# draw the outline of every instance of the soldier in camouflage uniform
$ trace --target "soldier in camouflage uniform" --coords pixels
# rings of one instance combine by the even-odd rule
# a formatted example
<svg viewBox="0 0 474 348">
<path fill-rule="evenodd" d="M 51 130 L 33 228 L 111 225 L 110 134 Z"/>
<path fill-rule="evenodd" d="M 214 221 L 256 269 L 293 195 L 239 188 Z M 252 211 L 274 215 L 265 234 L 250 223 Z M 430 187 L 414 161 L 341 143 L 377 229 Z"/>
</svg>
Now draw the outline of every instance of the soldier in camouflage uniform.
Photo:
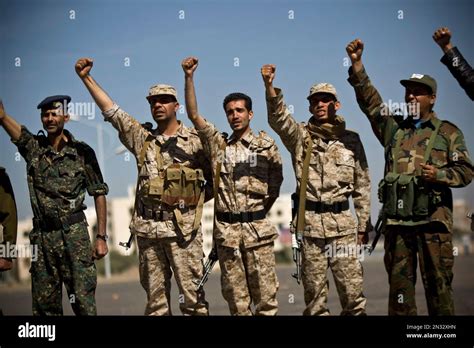
<svg viewBox="0 0 474 348">
<path fill-rule="evenodd" d="M 297 122 L 290 113 L 284 102 L 281 90 L 272 86 L 276 69 L 274 65 L 264 65 L 261 70 L 262 76 L 265 84 L 269 124 L 280 136 L 284 145 L 291 153 L 297 184 L 297 192 L 300 192 L 303 167 L 309 136 L 314 140 L 309 160 L 309 171 L 306 192 L 305 218 L 302 248 L 302 277 L 306 307 L 303 315 L 330 315 L 327 305 L 329 286 L 327 275 L 327 267 L 331 268 L 342 307 L 341 315 L 365 315 L 366 299 L 362 292 L 363 272 L 359 258 L 362 244 L 367 242 L 368 233 L 371 229 L 370 216 L 370 178 L 364 149 L 358 134 L 345 128 L 345 120 L 335 113 L 340 107 L 335 88 L 331 84 L 323 83 L 312 86 L 309 97 L 309 110 L 312 115 L 307 124 Z M 348 199 L 352 196 L 358 223 L 350 212 Z M 293 227 L 297 224 L 295 216 Z"/>
<path fill-rule="evenodd" d="M 2 239 L 1 243 L 5 245 L 8 243 L 12 245 L 16 244 L 17 232 L 17 212 L 14 194 L 11 183 L 4 167 L 0 167 L 0 224 Z M 11 270 L 13 264 L 11 258 L 0 255 L 0 272 Z"/>
<path fill-rule="evenodd" d="M 193 281 L 201 278 L 203 273 L 203 264 L 202 233 L 200 223 L 204 197 L 200 202 L 192 204 L 186 197 L 167 195 L 168 190 L 192 179 L 195 189 L 202 190 L 206 179 L 206 199 L 210 199 L 212 192 L 210 165 L 203 152 L 202 146 L 196 131 L 188 128 L 175 117 L 179 106 L 175 88 L 167 85 L 158 85 L 151 87 L 147 98 L 152 115 L 158 126 L 156 130 L 150 131 L 144 128 L 138 121 L 115 104 L 89 74 L 92 64 L 90 58 L 81 58 L 76 65 L 76 71 L 102 111 L 106 121 L 110 122 L 118 131 L 120 140 L 131 153 L 136 157 L 138 165 L 138 181 L 135 207 L 130 227 L 132 233 L 136 235 L 139 252 L 140 281 L 147 294 L 146 315 L 171 315 L 170 294 L 172 273 L 174 273 L 179 290 L 179 308 L 184 315 L 208 315 L 208 304 L 205 300 L 203 291 L 197 292 Z M 172 203 L 173 198 L 177 204 Z"/>
<path fill-rule="evenodd" d="M 93 150 L 86 144 L 75 139 L 70 132 L 64 129 L 64 124 L 68 121 L 67 106 L 71 98 L 67 96 L 52 96 L 43 100 L 38 106 L 41 111 L 41 119 L 46 136 L 41 132 L 36 136 L 30 133 L 26 127 L 20 125 L 4 111 L 3 104 L 0 104 L 0 122 L 12 139 L 26 162 L 28 184 L 33 214 L 33 229 L 29 235 L 31 245 L 38 248 L 38 258 L 31 263 L 33 315 L 62 315 L 62 285 L 65 285 L 75 315 L 96 315 L 95 291 L 97 282 L 95 260 L 107 255 L 106 232 L 106 196 L 108 188 L 104 182 Z M 84 200 L 86 191 L 94 197 L 97 216 L 98 231 L 94 249 L 92 249 L 86 221 Z"/>
<path fill-rule="evenodd" d="M 359 106 L 368 118 L 375 135 L 385 149 L 385 176 L 380 185 L 379 197 L 384 204 L 383 211 L 386 217 L 385 242 L 385 255 L 384 260 L 390 284 L 389 303 L 389 315 L 416 315 L 415 289 L 418 255 L 429 315 L 454 315 L 454 309 L 451 284 L 453 276 L 452 269 L 454 259 L 452 241 L 453 218 L 452 213 L 453 208 L 451 187 L 464 187 L 472 181 L 472 166 L 462 133 L 453 123 L 439 120 L 433 110 L 436 98 L 436 81 L 428 75 L 414 74 L 410 79 L 400 81 L 405 88 L 405 101 L 408 106 L 408 117 L 403 120 L 395 119 L 382 101 L 381 97 L 371 82 L 362 63 L 363 42 L 357 39 L 350 43 L 346 49 L 353 65 L 349 70 L 349 82 L 354 88 Z"/>
<path fill-rule="evenodd" d="M 213 237 L 217 247 L 217 253 L 221 270 L 222 295 L 228 303 L 231 315 L 252 315 L 251 304 L 255 304 L 255 315 L 276 315 L 278 307 L 276 295 L 279 284 L 275 272 L 274 241 L 279 233 L 265 216 L 279 195 L 279 190 L 283 179 L 281 158 L 278 149 L 273 140 L 263 130 L 256 135 L 250 128 L 249 123 L 253 116 L 251 100 L 246 94 L 234 93 L 226 97 L 223 104 L 227 119 L 234 133 L 227 139 L 209 122 L 199 115 L 194 88 L 193 76 L 198 64 L 197 58 L 191 57 L 183 60 L 182 65 L 185 75 L 186 106 L 189 117 L 194 124 L 203 140 L 204 149 L 213 162 L 213 174 L 220 165 L 219 183 L 215 216 L 216 222 Z"/>
</svg>

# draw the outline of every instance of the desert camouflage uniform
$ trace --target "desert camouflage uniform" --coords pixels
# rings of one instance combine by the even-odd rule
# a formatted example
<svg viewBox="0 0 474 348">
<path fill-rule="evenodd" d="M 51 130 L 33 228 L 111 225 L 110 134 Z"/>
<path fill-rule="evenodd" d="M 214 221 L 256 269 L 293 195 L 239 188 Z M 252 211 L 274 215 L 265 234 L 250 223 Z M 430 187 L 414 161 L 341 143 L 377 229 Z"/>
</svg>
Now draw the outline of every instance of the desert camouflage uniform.
<svg viewBox="0 0 474 348">
<path fill-rule="evenodd" d="M 462 132 L 453 124 L 447 121 L 442 122 L 428 161 L 438 169 L 436 184 L 430 184 L 430 188 L 439 194 L 439 202 L 434 206 L 430 206 L 429 215 L 422 219 L 388 219 L 385 234 L 385 255 L 384 260 L 390 283 L 389 315 L 416 315 L 415 291 L 417 255 L 419 252 L 420 268 L 430 315 L 454 315 L 454 308 L 451 285 L 453 276 L 452 269 L 454 260 L 452 246 L 453 208 L 451 187 L 462 187 L 468 185 L 472 179 L 472 166 Z M 389 116 L 380 96 L 364 69 L 357 73 L 349 72 L 349 82 L 354 88 L 359 106 L 368 117 L 375 135 L 386 150 L 385 174 L 392 171 L 396 164 L 396 172 L 402 174 L 413 174 L 420 175 L 425 151 L 431 135 L 435 128 L 432 120 L 436 119 L 436 115 L 433 111 L 431 118 L 417 127 L 411 117 L 401 121 Z M 403 131 L 399 154 L 392 153 L 395 146 L 397 129 Z M 393 156 L 398 156 L 398 162 L 394 164 Z"/>
<path fill-rule="evenodd" d="M 312 153 L 310 160 L 307 187 L 307 201 L 321 202 L 328 204 L 347 201 L 352 196 L 358 223 L 354 218 L 350 210 L 344 210 L 338 213 L 305 211 L 305 226 L 302 255 L 302 276 L 306 308 L 303 315 L 330 315 L 326 304 L 329 287 L 326 268 L 331 267 L 342 308 L 342 315 L 350 315 L 365 314 L 366 300 L 362 292 L 363 270 L 356 251 L 357 233 L 371 230 L 370 215 L 370 179 L 364 150 L 358 134 L 347 129 L 339 139 L 326 142 L 320 138 L 314 138 Z M 300 185 L 305 154 L 305 140 L 308 135 L 306 123 L 297 123 L 290 113 L 284 102 L 281 90 L 276 88 L 277 97 L 267 97 L 269 125 L 280 135 L 283 143 L 291 154 L 293 167 L 296 175 L 298 193 Z M 342 247 L 353 251 L 344 256 Z M 331 252 L 341 250 L 336 256 Z M 293 223 L 296 227 L 296 217 Z"/>
<path fill-rule="evenodd" d="M 120 140 L 125 146 L 138 160 L 147 137 L 153 134 L 153 140 L 146 150 L 143 165 L 139 174 L 138 193 L 136 199 L 137 208 L 134 212 L 130 226 L 131 232 L 137 235 L 139 254 L 141 283 L 147 294 L 148 300 L 145 315 L 171 315 L 170 299 L 171 277 L 173 272 L 180 292 L 178 298 L 180 309 L 184 315 L 208 315 L 208 304 L 204 298 L 204 292 L 197 293 L 193 280 L 200 279 L 203 271 L 203 256 L 201 227 L 193 231 L 193 226 L 196 209 L 183 206 L 180 210 L 182 214 L 184 224 L 183 228 L 179 228 L 175 216 L 156 220 L 144 217 L 143 212 L 145 208 L 155 212 L 165 211 L 171 213 L 175 209 L 162 204 L 152 206 L 145 203 L 142 194 L 142 187 L 158 174 L 156 151 L 161 149 L 163 164 L 165 168 L 176 162 L 190 167 L 203 169 L 209 183 L 206 187 L 208 197 L 211 196 L 211 176 L 209 163 L 204 155 L 199 137 L 194 129 L 189 129 L 181 123 L 175 137 L 149 133 L 139 122 L 116 105 L 112 109 L 105 111 L 103 116 L 118 130 Z"/>
<path fill-rule="evenodd" d="M 69 131 L 63 130 L 69 142 L 57 153 L 44 135 L 35 136 L 22 126 L 20 138 L 14 142 L 26 162 L 27 170 L 27 177 L 31 203 L 34 216 L 33 222 L 34 228 L 29 237 L 31 245 L 38 248 L 37 260 L 32 258 L 30 271 L 32 278 L 33 315 L 62 315 L 62 287 L 63 281 L 75 315 L 96 315 L 95 295 L 96 283 L 96 269 L 93 259 L 91 243 L 87 228 L 87 222 L 83 213 L 85 192 L 92 196 L 106 195 L 109 189 L 104 182 L 93 149 L 83 142 L 76 141 Z M 82 221 L 68 224 L 65 219 L 74 215 Z M 51 222 L 56 219 L 61 219 L 61 226 L 50 227 Z"/>
<path fill-rule="evenodd" d="M 275 271 L 275 259 L 273 249 L 273 241 L 279 236 L 277 231 L 267 218 L 247 222 L 238 222 L 230 223 L 217 220 L 214 234 L 221 271 L 222 293 L 229 306 L 231 315 L 252 315 L 251 305 L 253 301 L 256 315 L 276 315 L 278 306 L 276 295 L 279 286 Z M 217 213 L 228 212 L 234 213 L 245 212 L 255 212 L 263 210 L 268 199 L 277 198 L 283 178 L 281 156 L 273 140 L 262 130 L 257 136 L 251 131 L 238 141 L 232 137 L 227 140 L 209 121 L 205 128 L 198 131 L 203 141 L 205 152 L 210 155 L 213 165 L 214 174 L 218 161 L 222 162 L 217 205 Z M 224 142 L 228 143 L 224 154 L 221 149 Z"/>
</svg>

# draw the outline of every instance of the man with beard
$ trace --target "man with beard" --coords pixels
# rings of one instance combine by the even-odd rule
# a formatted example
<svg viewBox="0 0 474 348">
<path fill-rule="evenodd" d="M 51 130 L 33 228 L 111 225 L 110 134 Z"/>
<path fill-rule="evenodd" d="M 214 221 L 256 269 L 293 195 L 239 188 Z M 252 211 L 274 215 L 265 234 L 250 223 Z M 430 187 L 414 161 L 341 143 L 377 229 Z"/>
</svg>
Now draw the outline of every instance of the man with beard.
<svg viewBox="0 0 474 348">
<path fill-rule="evenodd" d="M 148 130 L 134 118 L 119 107 L 112 100 L 89 74 L 94 62 L 88 58 L 82 58 L 77 61 L 75 68 L 77 73 L 102 111 L 106 121 L 110 122 L 119 132 L 119 138 L 125 147 L 136 157 L 138 168 L 138 179 L 135 206 L 130 227 L 132 234 L 136 235 L 139 253 L 139 266 L 141 283 L 147 294 L 146 315 L 171 315 L 170 297 L 171 277 L 173 272 L 180 292 L 178 299 L 181 312 L 185 315 L 208 315 L 208 304 L 205 300 L 203 291 L 196 291 L 194 281 L 200 278 L 203 272 L 203 258 L 201 222 L 202 212 L 205 196 L 211 197 L 211 180 L 210 165 L 203 152 L 201 143 L 195 130 L 187 128 L 176 116 L 179 105 L 175 88 L 171 86 L 160 84 L 151 87 L 147 97 L 152 115 L 158 126 L 155 130 Z"/>
</svg>

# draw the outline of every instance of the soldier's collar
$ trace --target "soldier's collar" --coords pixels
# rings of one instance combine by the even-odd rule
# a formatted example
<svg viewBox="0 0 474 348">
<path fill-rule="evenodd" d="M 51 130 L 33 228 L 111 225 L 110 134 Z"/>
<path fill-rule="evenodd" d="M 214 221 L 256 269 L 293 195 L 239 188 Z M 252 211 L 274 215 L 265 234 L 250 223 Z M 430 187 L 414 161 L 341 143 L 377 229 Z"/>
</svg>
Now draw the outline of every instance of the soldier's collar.
<svg viewBox="0 0 474 348">
<path fill-rule="evenodd" d="M 433 124 L 433 120 L 437 118 L 436 113 L 434 112 L 432 112 L 429 119 L 423 122 L 422 121 L 421 128 L 429 127 L 428 126 L 434 130 L 436 127 L 434 123 Z"/>
<path fill-rule="evenodd" d="M 429 119 L 425 121 L 419 121 L 419 119 L 415 119 L 411 117 L 408 117 L 400 123 L 400 127 L 403 128 L 417 128 L 416 126 L 418 122 L 422 123 L 418 126 L 421 128 L 431 127 L 434 130 L 436 128 L 432 120 L 436 118 L 436 113 L 432 112 Z"/>
<path fill-rule="evenodd" d="M 63 132 L 64 136 L 67 138 L 67 142 L 64 147 L 63 147 L 59 153 L 74 155 L 76 155 L 75 144 L 76 143 L 77 143 L 76 139 L 74 137 L 68 130 L 64 129 Z M 49 151 L 53 153 L 57 153 L 56 152 L 45 135 L 45 140 L 47 144 L 46 151 Z"/>
<path fill-rule="evenodd" d="M 239 139 L 244 145 L 249 145 L 255 138 L 255 136 L 251 128 L 250 131 L 246 133 L 243 137 Z M 227 141 L 228 145 L 229 144 L 233 142 L 236 141 L 234 134 L 233 133 Z"/>
<path fill-rule="evenodd" d="M 154 136 L 159 137 L 157 136 L 161 136 L 169 138 L 175 136 L 177 136 L 182 138 L 185 140 L 187 140 L 189 136 L 189 131 L 179 119 L 178 121 L 179 127 L 175 135 L 170 135 L 170 136 L 158 133 L 158 129 L 157 127 L 154 133 Z"/>
</svg>

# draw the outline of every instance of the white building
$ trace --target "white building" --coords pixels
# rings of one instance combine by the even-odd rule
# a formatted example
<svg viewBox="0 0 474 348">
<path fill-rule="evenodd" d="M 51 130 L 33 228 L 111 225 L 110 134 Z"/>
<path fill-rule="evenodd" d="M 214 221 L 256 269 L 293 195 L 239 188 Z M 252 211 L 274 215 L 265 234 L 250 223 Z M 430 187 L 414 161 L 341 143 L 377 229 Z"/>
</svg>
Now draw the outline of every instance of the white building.
<svg viewBox="0 0 474 348">
<path fill-rule="evenodd" d="M 114 250 L 123 255 L 128 255 L 134 251 L 136 247 L 135 240 L 130 250 L 126 250 L 123 246 L 119 246 L 119 242 L 127 242 L 130 235 L 129 227 L 134 201 L 134 186 L 129 187 L 128 197 L 110 198 L 107 200 L 108 206 L 108 223 L 107 232 L 109 236 L 109 251 Z M 278 229 L 280 236 L 275 242 L 275 250 L 278 251 L 282 249 L 284 245 L 290 245 L 291 241 L 289 233 L 289 224 L 291 220 L 291 199 L 289 194 L 282 194 L 276 201 L 267 216 L 270 220 Z M 203 241 L 203 248 L 206 255 L 208 255 L 212 247 L 213 207 L 213 199 L 204 205 L 202 221 Z M 25 245 L 29 245 L 29 233 L 32 229 L 32 219 L 28 218 L 23 220 L 19 221 L 18 230 L 17 244 Z M 18 258 L 13 276 L 20 280 L 25 280 L 29 278 L 30 258 Z M 88 223 L 89 233 L 93 242 L 95 239 L 95 235 L 94 228 L 96 224 L 96 213 L 94 207 L 89 207 L 85 212 Z"/>
</svg>

